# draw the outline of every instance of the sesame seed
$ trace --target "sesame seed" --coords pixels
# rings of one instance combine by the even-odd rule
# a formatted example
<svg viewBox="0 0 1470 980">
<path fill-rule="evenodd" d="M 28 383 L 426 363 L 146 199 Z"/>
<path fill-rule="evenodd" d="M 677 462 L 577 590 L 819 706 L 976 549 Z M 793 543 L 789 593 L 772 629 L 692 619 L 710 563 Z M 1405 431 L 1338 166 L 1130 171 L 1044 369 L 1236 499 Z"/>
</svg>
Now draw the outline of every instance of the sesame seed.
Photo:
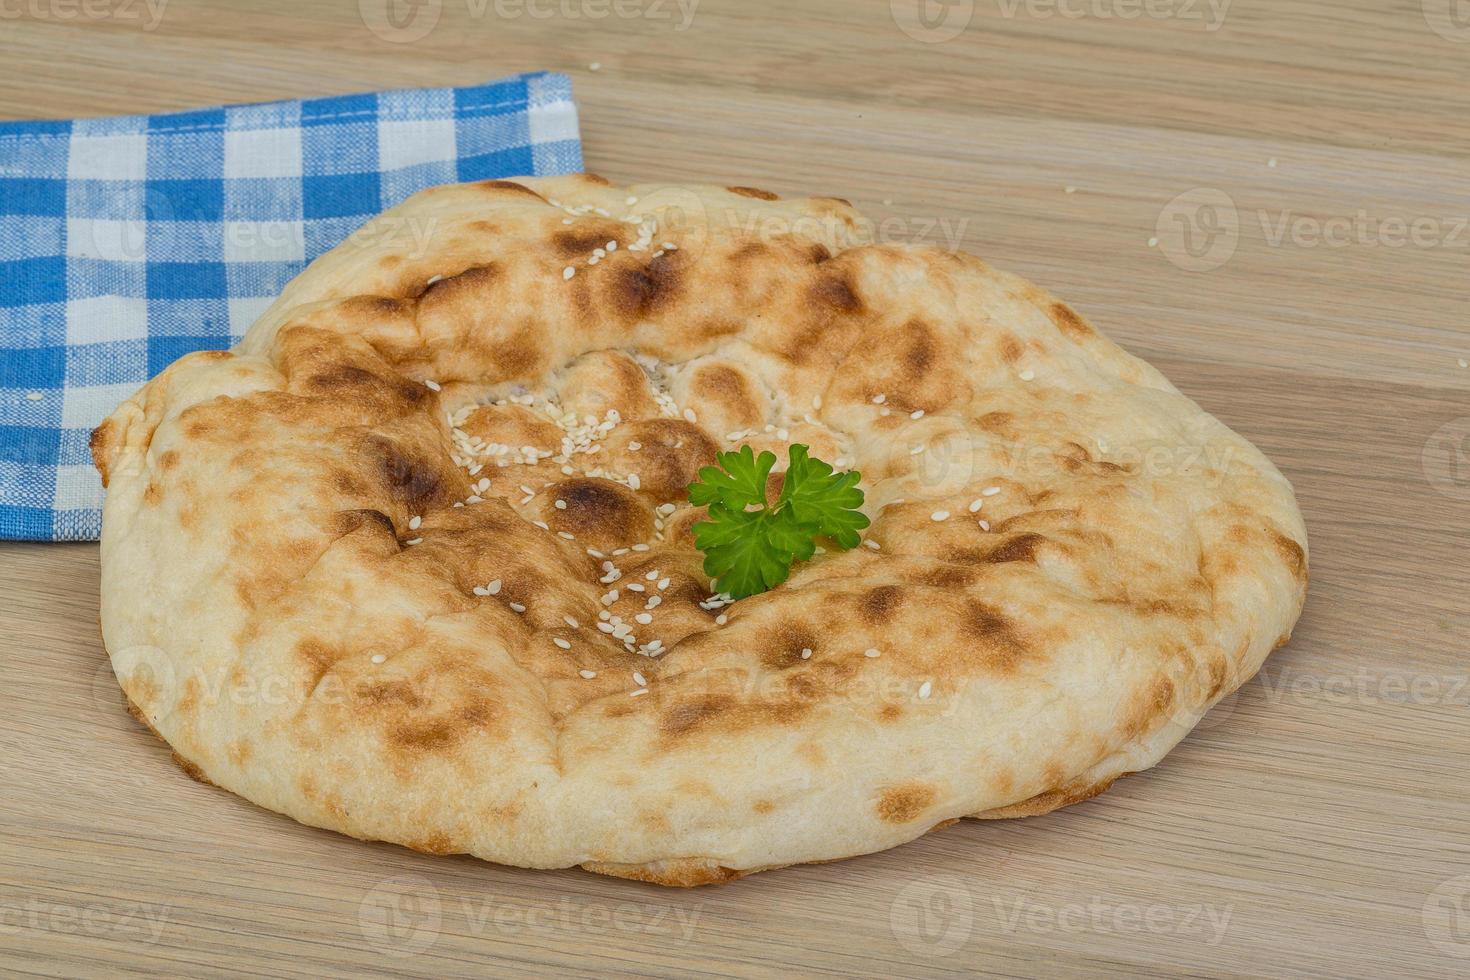
<svg viewBox="0 0 1470 980">
<path fill-rule="evenodd" d="M 609 622 L 604 621 L 597 624 L 597 628 L 602 632 L 610 634 L 613 632 L 614 628 Z"/>
<path fill-rule="evenodd" d="M 431 379 L 425 379 L 423 384 L 431 390 L 436 391 L 442 390 L 440 385 L 435 381 Z"/>
<path fill-rule="evenodd" d="M 569 650 L 571 646 L 570 642 L 560 637 L 557 637 L 553 639 L 554 644 L 558 647 L 565 650 Z"/>
<path fill-rule="evenodd" d="M 382 654 L 375 654 L 370 658 L 372 663 L 377 664 L 383 664 L 386 660 L 386 655 Z"/>
<path fill-rule="evenodd" d="M 636 622 L 642 625 L 649 625 L 652 621 L 652 616 L 647 613 L 639 613 L 634 617 Z"/>
<path fill-rule="evenodd" d="M 654 595 L 648 598 L 645 608 L 650 609 L 656 608 L 662 601 L 662 596 Z"/>
<path fill-rule="evenodd" d="M 692 424 L 697 422 L 697 418 L 695 412 L 689 408 L 685 408 L 682 414 L 685 420 Z"/>
<path fill-rule="evenodd" d="M 531 523 L 535 526 L 543 530 L 550 530 L 548 525 L 544 522 L 538 520 Z"/>
<path fill-rule="evenodd" d="M 563 270 L 563 276 L 564 280 L 570 280 L 575 274 L 575 268 L 571 266 L 566 266 Z"/>
<path fill-rule="evenodd" d="M 1030 381 L 1034 379 L 1035 375 L 1034 370 L 1027 369 L 1020 372 L 1019 375 L 1020 380 L 1025 381 Z"/>
<path fill-rule="evenodd" d="M 486 590 L 489 595 L 497 595 L 501 591 L 502 583 L 501 579 L 495 579 L 488 583 Z"/>
<path fill-rule="evenodd" d="M 617 240 L 611 240 L 607 242 L 606 247 L 607 252 L 611 252 L 616 250 L 618 246 Z"/>
<path fill-rule="evenodd" d="M 591 62 L 588 67 L 590 71 L 596 71 L 600 70 L 602 66 L 600 62 Z"/>
<path fill-rule="evenodd" d="M 947 520 L 950 515 L 948 511 L 942 510 L 932 512 L 931 517 L 932 521 L 941 522 Z"/>
<path fill-rule="evenodd" d="M 869 648 L 864 651 L 864 656 L 868 658 L 876 658 L 881 655 L 879 650 L 875 648 Z"/>
<path fill-rule="evenodd" d="M 641 673 L 642 672 L 634 671 L 632 677 L 635 683 L 640 687 L 647 687 L 647 681 Z"/>
<path fill-rule="evenodd" d="M 929 681 L 925 681 L 920 687 L 918 693 L 918 697 L 922 700 L 928 698 L 932 692 L 932 683 Z"/>
<path fill-rule="evenodd" d="M 910 452 L 911 455 L 917 455 L 926 451 L 926 447 L 923 443 L 913 446 Z"/>
<path fill-rule="evenodd" d="M 597 672 L 592 670 L 584 669 L 578 672 L 583 679 L 592 679 L 597 677 Z"/>
<path fill-rule="evenodd" d="M 475 595 L 480 596 L 488 596 L 489 594 L 488 590 L 481 586 L 474 586 L 472 590 Z"/>
<path fill-rule="evenodd" d="M 1273 169 L 1277 167 L 1278 163 L 1277 159 L 1273 157 L 1268 160 L 1268 167 Z"/>
<path fill-rule="evenodd" d="M 421 516 L 414 515 L 410 518 L 408 524 L 409 529 L 414 530 L 419 528 L 422 522 Z"/>
<path fill-rule="evenodd" d="M 800 655 L 803 660 L 811 659 L 814 651 L 810 648 L 802 648 Z"/>
<path fill-rule="evenodd" d="M 663 577 L 657 581 L 657 587 L 661 590 L 667 589 L 671 580 L 669 577 Z"/>
<path fill-rule="evenodd" d="M 1000 492 L 1000 488 L 997 486 L 991 486 L 982 490 L 982 496 L 988 497 L 996 495 Z"/>
<path fill-rule="evenodd" d="M 637 473 L 630 473 L 627 478 L 629 487 L 635 490 L 641 489 L 641 481 Z"/>
<path fill-rule="evenodd" d="M 910 415 L 910 419 L 916 420 L 920 419 L 925 415 L 925 411 L 921 409 L 913 411 Z"/>
<path fill-rule="evenodd" d="M 565 499 L 556 499 L 554 503 L 555 508 L 561 510 L 567 510 L 567 505 Z"/>
<path fill-rule="evenodd" d="M 570 615 L 564 615 L 564 620 L 568 625 L 574 629 L 578 629 L 579 625 L 578 621 Z"/>
<path fill-rule="evenodd" d="M 573 225 L 573 219 L 569 218 L 565 218 L 561 220 L 563 225 Z"/>
<path fill-rule="evenodd" d="M 1460 358 L 1457 362 L 1460 368 L 1465 368 L 1470 367 L 1470 361 L 1464 358 Z"/>
<path fill-rule="evenodd" d="M 628 583 L 626 587 L 631 591 L 640 592 L 644 592 L 645 588 L 641 583 L 635 582 Z"/>
<path fill-rule="evenodd" d="M 1076 193 L 1077 189 L 1075 186 L 1068 186 L 1063 189 L 1066 194 L 1072 194 Z"/>
<path fill-rule="evenodd" d="M 865 539 L 862 544 L 872 550 L 881 550 L 881 545 L 876 541 L 872 539 Z"/>
<path fill-rule="evenodd" d="M 524 613 L 526 610 L 526 606 L 516 602 L 512 602 L 508 605 L 515 613 Z"/>
<path fill-rule="evenodd" d="M 990 531 L 990 523 L 986 520 L 983 519 L 978 522 L 980 528 L 984 531 Z"/>
<path fill-rule="evenodd" d="M 422 537 L 417 537 L 410 539 L 405 542 L 406 545 L 416 545 L 422 543 L 423 539 Z"/>
<path fill-rule="evenodd" d="M 723 613 L 717 616 L 715 621 L 717 625 L 724 626 L 728 621 L 728 615 Z"/>
<path fill-rule="evenodd" d="M 1151 237 L 1148 241 L 1148 247 L 1152 248 L 1157 246 L 1159 243 L 1159 239 L 1156 237 Z"/>
<path fill-rule="evenodd" d="M 570 532 L 564 531 L 558 531 L 557 533 L 559 537 L 568 540 L 575 540 L 575 535 Z"/>
<path fill-rule="evenodd" d="M 976 498 L 968 505 L 968 511 L 973 514 L 980 510 L 983 505 L 983 498 Z"/>
<path fill-rule="evenodd" d="M 34 401 L 39 401 L 43 399 L 44 396 L 41 392 L 34 391 L 26 393 L 27 400 Z"/>
<path fill-rule="evenodd" d="M 632 546 L 632 550 L 636 552 L 645 552 L 650 550 L 650 545 L 643 543 L 639 543 Z"/>
<path fill-rule="evenodd" d="M 606 593 L 601 598 L 601 602 L 605 605 L 610 605 L 616 602 L 620 595 L 619 590 L 613 589 Z"/>
<path fill-rule="evenodd" d="M 641 450 L 642 444 L 636 441 L 628 443 L 628 450 L 634 452 Z"/>
<path fill-rule="evenodd" d="M 649 693 L 647 688 L 640 688 L 631 692 L 630 696 L 635 697 L 643 695 Z"/>
<path fill-rule="evenodd" d="M 656 569 L 649 572 L 645 575 L 645 579 L 649 581 L 653 581 L 659 578 L 659 570 Z"/>
</svg>

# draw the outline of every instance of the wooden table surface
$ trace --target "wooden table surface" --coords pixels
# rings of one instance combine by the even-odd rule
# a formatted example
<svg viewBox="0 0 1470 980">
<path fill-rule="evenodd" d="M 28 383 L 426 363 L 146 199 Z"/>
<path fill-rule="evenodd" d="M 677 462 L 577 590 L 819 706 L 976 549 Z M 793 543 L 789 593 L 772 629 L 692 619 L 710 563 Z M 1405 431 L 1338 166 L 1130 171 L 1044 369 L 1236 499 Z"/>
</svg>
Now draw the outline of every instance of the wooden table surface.
<svg viewBox="0 0 1470 980">
<path fill-rule="evenodd" d="M 704 180 L 848 197 L 879 219 L 878 238 L 959 245 L 1054 289 L 1269 454 L 1295 483 L 1311 533 L 1312 592 L 1294 640 L 1160 765 L 1092 801 L 1040 819 L 958 825 L 886 854 L 771 873 L 720 888 L 673 892 L 573 871 L 528 872 L 363 843 L 303 827 L 183 777 L 164 747 L 125 716 L 98 639 L 96 545 L 9 545 L 0 550 L 0 971 L 45 974 L 702 974 L 1065 975 L 1104 973 L 1447 976 L 1470 971 L 1470 687 L 1467 683 L 1470 575 L 1470 4 L 1449 0 L 951 0 L 918 17 L 913 1 L 423 0 L 386 20 L 381 1 L 18 0 L 0 5 L 0 118 L 32 118 L 147 111 L 394 86 L 464 84 L 526 69 L 562 69 L 575 77 L 589 167 L 616 179 Z"/>
</svg>

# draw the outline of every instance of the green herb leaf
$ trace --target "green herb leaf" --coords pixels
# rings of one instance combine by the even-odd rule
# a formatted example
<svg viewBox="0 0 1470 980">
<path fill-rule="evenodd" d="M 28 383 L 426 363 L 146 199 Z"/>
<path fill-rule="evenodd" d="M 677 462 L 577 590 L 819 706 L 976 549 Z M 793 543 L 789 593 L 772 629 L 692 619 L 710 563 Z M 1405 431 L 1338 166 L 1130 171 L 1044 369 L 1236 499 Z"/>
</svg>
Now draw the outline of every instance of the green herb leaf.
<svg viewBox="0 0 1470 980">
<path fill-rule="evenodd" d="M 718 454 L 717 465 L 700 469 L 699 480 L 688 487 L 691 504 L 708 506 L 709 519 L 692 526 L 696 545 L 705 555 L 704 568 L 719 590 L 739 599 L 768 590 L 785 581 L 794 562 L 811 558 L 818 537 L 829 537 L 843 551 L 856 546 L 860 540 L 859 531 L 870 523 L 858 509 L 864 501 L 859 472 L 834 473 L 831 465 L 809 456 L 807 445 L 791 445 L 782 491 L 774 507 L 766 501 L 766 486 L 777 457 L 765 451 L 758 458 L 747 444 L 738 451 Z"/>
<path fill-rule="evenodd" d="M 871 523 L 858 509 L 864 503 L 864 493 L 856 487 L 861 475 L 855 470 L 837 474 L 827 462 L 808 457 L 808 447 L 794 444 L 789 451 L 790 460 L 779 503 L 789 507 L 799 523 L 816 525 L 822 535 L 831 537 L 844 550 L 856 547 L 860 541 L 859 532 Z"/>
</svg>

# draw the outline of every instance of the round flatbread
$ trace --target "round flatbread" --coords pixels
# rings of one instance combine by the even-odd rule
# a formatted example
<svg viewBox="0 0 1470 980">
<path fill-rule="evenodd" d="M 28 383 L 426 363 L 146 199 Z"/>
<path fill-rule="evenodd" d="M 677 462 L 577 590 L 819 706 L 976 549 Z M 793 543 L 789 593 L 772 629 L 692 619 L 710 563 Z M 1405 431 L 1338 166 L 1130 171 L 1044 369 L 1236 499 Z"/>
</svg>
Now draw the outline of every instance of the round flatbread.
<svg viewBox="0 0 1470 980">
<path fill-rule="evenodd" d="M 1290 635 L 1308 582 L 1305 531 L 1289 485 L 1263 455 L 1046 292 L 964 253 L 871 242 L 865 219 L 841 199 L 782 200 L 755 189 L 611 184 L 583 175 L 436 187 L 383 214 L 296 278 L 233 351 L 183 356 L 118 409 L 94 434 L 94 457 L 108 487 L 102 543 L 102 626 L 125 695 L 192 774 L 305 823 L 425 850 L 538 868 L 571 867 L 685 886 L 889 848 L 958 818 L 1035 815 L 1095 795 L 1120 775 L 1151 766 Z M 789 443 L 861 476 L 871 523 L 863 547 L 820 552 L 771 592 L 729 603 L 714 595 L 693 542 L 686 487 L 717 452 L 748 444 L 784 459 Z"/>
</svg>

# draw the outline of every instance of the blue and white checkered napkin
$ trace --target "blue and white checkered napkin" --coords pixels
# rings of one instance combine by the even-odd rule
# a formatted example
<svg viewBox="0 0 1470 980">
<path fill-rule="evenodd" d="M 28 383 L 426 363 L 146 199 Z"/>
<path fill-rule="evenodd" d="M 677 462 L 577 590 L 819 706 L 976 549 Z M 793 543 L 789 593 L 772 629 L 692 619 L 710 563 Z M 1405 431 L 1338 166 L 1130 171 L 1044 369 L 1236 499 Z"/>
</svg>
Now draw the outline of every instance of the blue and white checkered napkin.
<svg viewBox="0 0 1470 980">
<path fill-rule="evenodd" d="M 308 261 L 338 243 L 368 218 L 428 185 L 498 177 L 575 172 L 582 166 L 576 111 L 566 76 L 540 72 L 467 88 L 396 91 L 106 119 L 0 123 L 0 539 L 83 540 L 99 536 L 102 491 L 87 450 L 90 430 L 144 382 L 185 352 L 229 347 Z"/>
</svg>

